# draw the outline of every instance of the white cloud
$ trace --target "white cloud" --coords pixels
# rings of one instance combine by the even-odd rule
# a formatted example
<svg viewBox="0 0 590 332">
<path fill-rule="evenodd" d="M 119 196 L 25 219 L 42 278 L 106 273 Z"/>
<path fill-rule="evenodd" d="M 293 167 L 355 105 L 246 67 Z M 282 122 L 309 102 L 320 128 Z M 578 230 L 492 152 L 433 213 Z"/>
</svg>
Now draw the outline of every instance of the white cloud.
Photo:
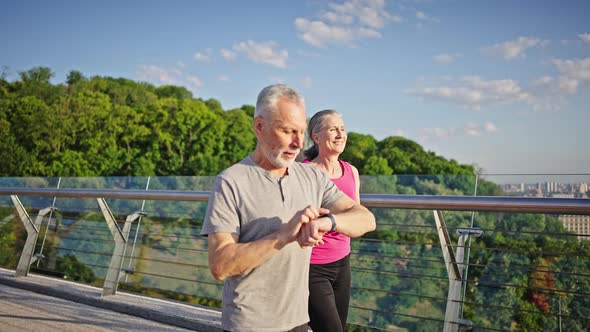
<svg viewBox="0 0 590 332">
<path fill-rule="evenodd" d="M 552 77 L 548 76 L 543 76 L 543 77 L 533 80 L 532 83 L 533 86 L 541 86 L 545 85 L 550 84 L 555 80 Z"/>
<path fill-rule="evenodd" d="M 151 65 L 140 65 L 137 72 L 139 80 L 146 80 L 157 84 L 164 85 L 173 85 L 179 83 L 178 76 L 180 76 L 180 72 L 176 69 L 165 69 L 157 66 Z"/>
<path fill-rule="evenodd" d="M 338 14 L 334 12 L 325 12 L 321 17 L 326 20 L 332 23 L 337 24 L 342 24 L 346 25 L 351 24 L 354 22 L 354 17 L 350 15 L 342 14 Z"/>
<path fill-rule="evenodd" d="M 279 68 L 287 68 L 287 63 L 288 53 L 286 49 L 280 50 L 278 49 L 279 45 L 273 41 L 265 42 L 257 42 L 250 40 L 249 40 L 235 44 L 232 48 L 236 51 L 245 54 L 248 58 L 257 63 L 266 64 Z"/>
<path fill-rule="evenodd" d="M 579 89 L 587 86 L 590 81 L 590 57 L 579 59 L 553 59 L 550 63 L 554 65 L 559 74 L 553 76 L 545 75 L 532 80 L 528 86 L 524 87 L 517 81 L 508 79 L 500 80 L 485 81 L 476 76 L 465 77 L 460 80 L 455 80 L 446 78 L 430 79 L 419 79 L 417 87 L 406 91 L 409 94 L 422 97 L 424 100 L 441 101 L 459 105 L 466 108 L 477 109 L 495 104 L 506 103 L 522 103 L 534 111 L 561 111 L 568 102 L 568 96 L 577 93 Z M 441 61 L 448 60 L 446 56 L 432 57 Z"/>
<path fill-rule="evenodd" d="M 183 86 L 195 94 L 197 94 L 199 90 L 203 85 L 202 80 L 193 75 L 187 75 L 180 69 L 183 67 L 165 68 L 153 65 L 139 65 L 137 72 L 138 79 L 149 82 L 156 85 L 170 85 Z"/>
<path fill-rule="evenodd" d="M 221 56 L 227 60 L 233 61 L 234 60 L 237 58 L 237 54 L 234 52 L 230 50 L 226 49 L 221 49 L 220 52 Z"/>
<path fill-rule="evenodd" d="M 566 102 L 565 96 L 572 93 L 572 87 L 568 84 L 566 79 L 562 80 L 561 79 L 549 76 L 545 76 L 532 80 L 529 89 L 529 98 L 527 102 L 533 111 L 557 111 L 561 110 Z"/>
<path fill-rule="evenodd" d="M 587 84 L 590 79 L 590 57 L 582 59 L 573 59 L 565 60 L 557 59 L 551 60 L 560 74 L 556 77 L 546 76 L 533 80 L 531 88 L 533 89 L 536 103 L 546 103 L 550 98 L 562 98 L 568 95 L 576 93 L 581 86 Z M 554 101 L 550 109 L 556 109 Z"/>
<path fill-rule="evenodd" d="M 494 133 L 499 130 L 497 128 L 493 123 L 488 121 L 482 124 L 471 123 L 467 123 L 462 129 L 462 131 L 465 135 L 470 136 L 480 136 L 484 134 L 490 134 Z"/>
<path fill-rule="evenodd" d="M 400 136 L 405 137 L 406 134 L 404 130 L 400 129 L 397 129 L 392 132 L 393 137 L 394 136 Z"/>
<path fill-rule="evenodd" d="M 379 30 L 383 29 L 387 22 L 401 22 L 401 18 L 390 14 L 385 8 L 386 3 L 385 0 L 350 0 L 341 4 L 333 3 L 328 4 L 329 10 L 323 12 L 317 20 L 300 17 L 295 19 L 294 24 L 299 33 L 300 38 L 311 45 L 320 47 L 330 44 L 353 46 L 355 41 L 367 38 L 378 38 L 382 36 Z"/>
<path fill-rule="evenodd" d="M 492 133 L 496 132 L 498 130 L 496 126 L 491 122 L 486 122 L 483 124 L 483 128 L 485 132 Z"/>
<path fill-rule="evenodd" d="M 562 78 L 563 77 L 581 82 L 590 80 L 590 57 L 584 59 L 562 60 L 557 59 L 553 60 L 553 64 L 555 64 L 558 69 Z"/>
<path fill-rule="evenodd" d="M 375 30 L 374 29 L 361 27 L 356 31 L 358 37 L 363 38 L 379 38 L 382 36 L 381 33 Z"/>
<path fill-rule="evenodd" d="M 585 42 L 588 43 L 590 43 L 590 33 L 584 33 L 582 34 L 578 34 L 577 36 Z"/>
<path fill-rule="evenodd" d="M 341 4 L 331 3 L 327 4 L 338 14 L 343 15 L 348 15 L 354 17 L 360 24 L 377 29 L 382 29 L 385 25 L 386 21 L 390 20 L 395 21 L 399 19 L 385 11 L 385 0 L 351 0 Z"/>
<path fill-rule="evenodd" d="M 495 133 L 499 130 L 494 123 L 488 121 L 482 124 L 472 123 L 465 124 L 461 127 L 453 128 L 443 128 L 439 127 L 429 128 L 423 128 L 419 129 L 417 134 L 419 142 L 425 142 L 433 140 L 448 139 L 448 138 L 466 136 L 482 136 L 487 134 L 490 135 Z"/>
<path fill-rule="evenodd" d="M 537 38 L 527 37 L 519 37 L 517 39 L 500 43 L 487 47 L 482 48 L 481 51 L 484 54 L 494 56 L 498 56 L 502 57 L 507 60 L 511 60 L 517 58 L 525 58 L 526 56 L 525 51 L 529 48 L 540 45 L 546 43 L 542 40 Z"/>
<path fill-rule="evenodd" d="M 225 75 L 220 75 L 218 78 L 219 81 L 230 81 L 229 77 Z"/>
<path fill-rule="evenodd" d="M 198 91 L 203 85 L 203 83 L 198 77 L 194 76 L 189 76 L 184 80 L 186 80 L 188 89 L 194 91 Z"/>
<path fill-rule="evenodd" d="M 352 46 L 354 40 L 358 38 L 356 30 L 346 27 L 342 27 L 329 25 L 321 21 L 311 21 L 304 18 L 297 18 L 295 21 L 295 26 L 300 32 L 300 37 L 306 42 L 314 46 L 323 46 L 328 43 Z"/>
<path fill-rule="evenodd" d="M 467 108 L 479 109 L 483 106 L 500 103 L 520 101 L 526 101 L 529 97 L 527 93 L 522 89 L 517 81 L 511 80 L 497 80 L 485 81 L 476 76 L 463 77 L 459 84 L 451 85 L 425 86 L 419 87 L 415 89 L 407 91 L 410 94 L 420 96 L 425 99 L 438 100 L 457 104 Z"/>
<path fill-rule="evenodd" d="M 444 128 L 436 127 L 434 128 L 423 128 L 419 130 L 418 139 L 420 141 L 428 141 L 434 138 L 440 139 L 443 138 L 447 138 L 453 135 L 454 135 L 455 131 L 457 131 L 453 128 Z"/>
<path fill-rule="evenodd" d="M 463 133 L 467 136 L 480 136 L 481 132 L 481 128 L 476 124 L 472 123 L 468 123 L 463 129 Z"/>
<path fill-rule="evenodd" d="M 210 61 L 210 57 L 207 55 L 201 53 L 197 53 L 194 55 L 194 59 L 198 61 L 201 61 L 206 62 Z"/>
<path fill-rule="evenodd" d="M 207 62 L 211 61 L 211 56 L 212 50 L 211 48 L 207 48 L 204 52 L 198 52 L 193 56 L 194 60 L 203 62 Z"/>
<path fill-rule="evenodd" d="M 448 64 L 454 62 L 457 56 L 456 55 L 446 54 L 440 54 L 433 56 L 433 60 L 436 62 L 443 64 Z"/>
<path fill-rule="evenodd" d="M 421 11 L 416 11 L 416 18 L 423 21 L 438 22 L 439 22 L 439 20 L 432 17 L 431 17 L 423 12 Z"/>
</svg>

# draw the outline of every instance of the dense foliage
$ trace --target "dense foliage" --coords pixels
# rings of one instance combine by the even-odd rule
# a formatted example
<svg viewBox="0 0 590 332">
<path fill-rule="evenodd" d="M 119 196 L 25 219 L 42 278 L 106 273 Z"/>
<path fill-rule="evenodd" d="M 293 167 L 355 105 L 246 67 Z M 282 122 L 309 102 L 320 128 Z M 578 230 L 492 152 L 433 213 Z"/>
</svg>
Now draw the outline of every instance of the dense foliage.
<svg viewBox="0 0 590 332">
<path fill-rule="evenodd" d="M 209 190 L 212 177 L 192 177 L 216 174 L 247 155 L 256 145 L 251 126 L 254 107 L 245 105 L 238 109 L 223 110 L 220 101 L 197 99 L 183 87 L 163 86 L 107 77 L 86 78 L 81 72 L 71 71 L 65 84 L 52 85 L 50 68 L 38 67 L 21 73 L 18 80 L 11 82 L 0 76 L 0 176 L 45 178 L 27 180 L 26 186 L 48 187 L 55 185 L 50 177 L 67 177 L 61 187 L 78 188 L 144 188 L 148 182 L 151 189 Z M 444 212 L 449 229 L 474 226 L 484 229 L 484 236 L 471 242 L 470 263 L 463 316 L 482 329 L 532 331 L 557 330 L 559 320 L 564 330 L 581 331 L 588 328 L 590 313 L 589 245 L 566 232 L 555 216 L 536 214 L 507 214 Z M 353 281 L 349 331 L 389 330 L 430 331 L 440 330 L 445 308 L 448 282 L 431 210 L 373 209 L 378 221 L 378 229 L 353 243 Z M 120 288 L 158 296 L 218 307 L 221 285 L 212 279 L 207 268 L 206 241 L 198 235 L 207 203 L 191 202 L 148 202 L 143 209 L 148 215 L 133 227 L 134 262 L 124 261 L 136 271 L 126 278 Z M 460 164 L 424 150 L 419 144 L 402 137 L 388 137 L 380 141 L 369 135 L 350 132 L 347 147 L 341 158 L 356 165 L 362 175 L 360 192 L 419 195 L 473 195 L 476 182 L 473 166 Z M 112 238 L 92 199 L 60 199 L 52 223 L 43 225 L 35 252 L 42 252 L 45 257 L 34 269 L 101 286 L 113 248 Z M 0 266 L 14 269 L 27 234 L 8 201 L 0 201 Z M 120 221 L 139 209 L 138 202 L 115 200 L 109 205 Z M 477 195 L 503 195 L 501 189 L 493 183 L 478 179 Z M 47 206 L 48 202 L 32 201 L 33 210 Z M 453 244 L 458 237 L 450 231 Z"/>
<path fill-rule="evenodd" d="M 53 74 L 49 68 L 37 67 L 20 73 L 20 79 L 11 82 L 0 78 L 0 155 L 0 176 L 149 176 L 214 175 L 254 150 L 255 137 L 251 127 L 253 106 L 245 105 L 238 109 L 224 110 L 216 99 L 205 100 L 193 98 L 191 92 L 182 87 L 174 86 L 156 87 L 150 84 L 121 78 L 99 77 L 86 78 L 78 71 L 70 71 L 65 84 L 54 85 L 50 81 Z M 419 144 L 401 137 L 391 137 L 378 141 L 369 135 L 350 133 L 348 146 L 343 158 L 355 164 L 363 174 L 474 174 L 473 168 L 425 151 Z"/>
<path fill-rule="evenodd" d="M 223 111 L 218 100 L 194 99 L 189 91 L 182 87 L 170 86 L 156 87 L 150 84 L 106 77 L 95 77 L 87 79 L 79 72 L 70 72 L 66 84 L 53 85 L 50 81 L 52 74 L 48 68 L 39 67 L 20 73 L 20 79 L 13 82 L 0 79 L 0 159 L 4 161 L 0 166 L 0 176 L 83 176 L 208 175 L 215 174 L 247 155 L 254 147 L 255 137 L 251 128 L 251 105 L 238 109 Z"/>
</svg>

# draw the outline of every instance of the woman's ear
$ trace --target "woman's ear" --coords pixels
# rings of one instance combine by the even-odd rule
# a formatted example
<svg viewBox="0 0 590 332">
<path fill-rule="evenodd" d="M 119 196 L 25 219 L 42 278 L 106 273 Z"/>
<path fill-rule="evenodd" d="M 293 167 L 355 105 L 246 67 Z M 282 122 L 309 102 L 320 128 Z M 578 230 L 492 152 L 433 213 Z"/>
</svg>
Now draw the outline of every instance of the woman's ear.
<svg viewBox="0 0 590 332">
<path fill-rule="evenodd" d="M 318 134 L 312 134 L 312 139 L 314 143 L 319 144 L 319 139 Z"/>
</svg>

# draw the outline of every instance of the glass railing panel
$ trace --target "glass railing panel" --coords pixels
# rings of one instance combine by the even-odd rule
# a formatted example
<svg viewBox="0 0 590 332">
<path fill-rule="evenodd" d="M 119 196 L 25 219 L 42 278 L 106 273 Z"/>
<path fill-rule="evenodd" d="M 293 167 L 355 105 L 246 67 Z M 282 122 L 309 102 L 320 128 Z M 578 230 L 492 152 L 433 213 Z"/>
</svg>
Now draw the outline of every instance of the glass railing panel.
<svg viewBox="0 0 590 332">
<path fill-rule="evenodd" d="M 580 327 L 590 325 L 590 254 L 589 237 L 581 236 L 580 229 L 584 231 L 590 227 L 590 216 L 572 216 L 522 213 L 475 213 L 475 225 L 484 231 L 484 236 L 471 240 L 463 312 L 465 318 L 473 321 L 477 327 L 509 330 L 517 324 L 520 328 L 528 330 L 559 331 L 578 331 Z M 563 225 L 567 220 L 577 220 L 580 230 L 576 231 L 569 230 Z"/>
<path fill-rule="evenodd" d="M 148 177 L 109 177 L 67 178 L 61 178 L 58 188 L 67 189 L 132 189 L 139 190 L 146 189 L 148 181 Z M 81 198 L 77 199 L 67 198 L 58 198 L 61 206 L 68 207 L 69 210 L 81 209 L 81 211 L 100 211 L 96 198 Z M 107 203 L 114 214 L 130 214 L 141 209 L 141 205 L 142 201 L 138 200 L 106 199 Z"/>
<path fill-rule="evenodd" d="M 199 234 L 206 209 L 207 202 L 156 201 L 105 199 L 121 230 L 127 217 L 137 211 L 143 211 L 144 215 L 132 223 L 122 266 L 125 270 L 134 272 L 123 278 L 121 287 L 139 291 L 150 289 L 168 296 L 187 299 L 187 295 L 217 301 L 221 299 L 220 284 L 211 277 L 208 267 L 206 239 Z M 46 256 L 32 265 L 30 271 L 64 277 L 101 286 L 106 274 L 114 247 L 114 241 L 96 198 L 43 198 L 39 200 L 31 196 L 22 196 L 22 200 L 33 221 L 39 209 L 52 205 L 58 208 L 43 220 L 34 253 Z M 167 177 L 161 178 L 135 177 L 114 177 L 110 178 L 63 178 L 51 182 L 56 187 L 74 189 L 194 190 L 201 191 L 210 191 L 214 177 Z M 17 252 L 17 259 L 1 265 L 15 269 L 26 233 L 15 212 L 14 207 L 8 197 L 2 197 L 3 225 L 8 233 L 18 233 L 22 241 L 17 241 L 22 246 L 11 248 Z M 4 181 L 2 185 L 8 187 L 48 187 L 48 181 L 32 179 L 16 179 L 12 181 Z M 199 299 L 192 302 L 208 304 L 206 300 Z"/>
<path fill-rule="evenodd" d="M 123 280 L 123 286 L 130 289 L 147 288 L 157 289 L 163 291 L 160 295 L 184 300 L 195 303 L 218 305 L 221 298 L 221 283 L 213 279 L 208 269 L 207 241 L 205 237 L 199 236 L 207 206 L 207 202 L 164 201 L 146 201 L 143 210 L 145 214 L 140 223 L 135 226 L 130 234 L 131 250 L 128 254 L 129 258 L 125 263 L 129 268 L 133 268 L 134 272 Z M 149 184 L 149 190 L 179 190 L 210 191 L 215 177 L 151 177 Z"/>
<path fill-rule="evenodd" d="M 0 196 L 0 266 L 15 269 L 17 265 L 27 234 L 25 228 L 19 219 L 18 214 L 10 197 L 8 196 Z M 55 178 L 51 177 L 47 178 L 37 177 L 18 178 L 12 177 L 0 177 L 0 187 L 35 188 L 56 188 L 60 178 Z M 54 199 L 49 197 L 21 196 L 17 198 L 34 221 L 38 211 L 53 204 Z"/>
<path fill-rule="evenodd" d="M 56 188 L 60 178 L 55 178 L 51 177 L 47 178 L 39 177 L 27 177 L 23 178 L 9 177 L 0 177 L 0 187 L 34 188 Z M 25 207 L 39 209 L 47 206 L 51 204 L 52 200 L 51 198 L 45 197 L 23 196 L 19 198 Z M 0 196 L 0 206 L 13 206 L 12 202 L 9 196 Z"/>
<path fill-rule="evenodd" d="M 127 252 L 132 263 L 124 262 L 134 269 L 134 273 L 123 280 L 124 285 L 132 289 L 144 287 L 162 290 L 173 298 L 185 299 L 190 296 L 202 299 L 211 299 L 219 301 L 221 297 L 221 283 L 213 279 L 208 269 L 207 239 L 199 234 L 206 209 L 197 207 L 207 203 L 191 202 L 196 206 L 191 212 L 187 209 L 163 212 L 168 209 L 164 201 L 152 201 L 153 207 L 160 211 L 153 217 L 146 204 L 146 215 L 139 225 L 139 231 L 135 227 L 130 235 L 130 248 Z M 197 299 L 188 302 L 205 303 Z M 134 234 L 138 234 L 136 242 Z"/>
<path fill-rule="evenodd" d="M 411 331 L 420 326 L 439 331 L 443 320 L 446 301 L 447 280 L 444 262 L 433 219 L 432 211 L 379 208 L 371 208 L 377 219 L 377 230 L 361 238 L 352 240 L 351 266 L 352 274 L 352 289 L 348 323 L 360 326 L 369 326 L 379 329 L 405 328 Z"/>
<path fill-rule="evenodd" d="M 454 196 L 461 195 L 474 195 L 476 180 L 476 175 L 360 175 L 361 193 L 372 194 L 393 194 L 416 195 L 450 195 Z"/>
<path fill-rule="evenodd" d="M 37 243 L 37 252 L 46 256 L 32 265 L 32 271 L 50 274 L 64 275 L 79 281 L 100 283 L 106 274 L 114 248 L 114 240 L 96 198 L 72 198 L 56 197 L 53 204 L 58 210 L 53 212 L 45 219 L 42 225 Z M 64 177 L 59 179 L 57 186 L 62 189 L 144 189 L 147 182 L 147 177 L 80 177 L 72 178 Z M 114 199 L 105 199 L 117 222 L 125 221 L 125 216 L 140 209 L 141 201 Z"/>
</svg>

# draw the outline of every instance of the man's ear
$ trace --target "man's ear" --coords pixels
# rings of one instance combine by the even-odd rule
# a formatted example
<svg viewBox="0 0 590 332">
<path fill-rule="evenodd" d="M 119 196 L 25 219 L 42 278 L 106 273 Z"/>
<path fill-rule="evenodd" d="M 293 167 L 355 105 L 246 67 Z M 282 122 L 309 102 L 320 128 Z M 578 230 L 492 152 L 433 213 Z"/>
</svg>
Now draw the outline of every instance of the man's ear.
<svg viewBox="0 0 590 332">
<path fill-rule="evenodd" d="M 264 124 L 264 120 L 260 117 L 256 117 L 254 120 L 254 130 L 257 135 L 262 134 Z"/>
</svg>

